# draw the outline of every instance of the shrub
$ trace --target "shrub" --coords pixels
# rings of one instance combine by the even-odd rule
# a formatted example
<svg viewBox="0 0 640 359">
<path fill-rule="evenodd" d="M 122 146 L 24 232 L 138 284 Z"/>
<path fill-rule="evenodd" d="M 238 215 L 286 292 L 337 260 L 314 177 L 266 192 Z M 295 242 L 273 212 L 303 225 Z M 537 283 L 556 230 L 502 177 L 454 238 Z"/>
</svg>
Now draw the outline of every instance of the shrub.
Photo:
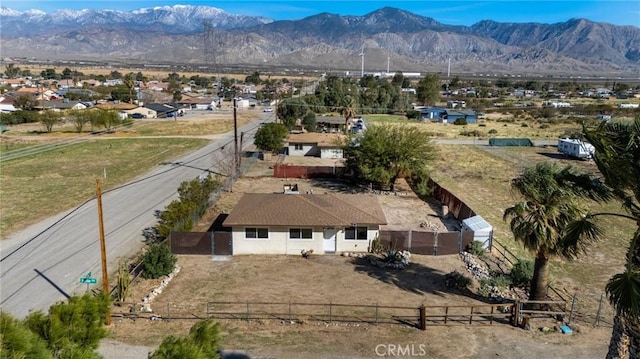
<svg viewBox="0 0 640 359">
<path fill-rule="evenodd" d="M 379 237 L 377 237 L 372 240 L 371 245 L 370 252 L 373 253 L 380 253 L 384 251 L 385 249 L 380 240 Z"/>
<path fill-rule="evenodd" d="M 192 327 L 187 337 L 180 337 L 170 336 L 164 339 L 158 349 L 151 354 L 148 358 L 157 359 L 189 358 L 192 359 L 215 359 L 220 358 L 219 352 L 219 348 L 221 340 L 221 329 L 219 324 L 209 320 L 201 320 Z"/>
<path fill-rule="evenodd" d="M 528 127 L 528 124 L 526 123 L 521 123 L 521 127 Z"/>
<path fill-rule="evenodd" d="M 516 287 L 528 287 L 533 277 L 534 265 L 532 261 L 522 260 L 518 260 L 512 268 L 509 275 L 511 279 L 512 285 Z"/>
<path fill-rule="evenodd" d="M 479 257 L 482 257 L 486 254 L 485 250 L 483 246 L 484 244 L 480 241 L 473 241 L 468 245 L 467 252 L 468 252 Z"/>
<path fill-rule="evenodd" d="M 492 129 L 488 131 L 488 134 L 496 134 L 499 132 L 495 129 Z"/>
<path fill-rule="evenodd" d="M 467 125 L 468 123 L 466 119 L 462 118 L 458 118 L 452 123 L 455 125 Z"/>
<path fill-rule="evenodd" d="M 407 119 L 413 119 L 418 120 L 420 117 L 420 111 L 409 109 L 411 110 L 407 110 L 406 115 Z"/>
<path fill-rule="evenodd" d="M 144 264 L 144 271 L 142 272 L 142 276 L 147 279 L 152 278 L 158 278 L 162 276 L 167 275 L 173 271 L 177 260 L 176 256 L 171 253 L 169 247 L 166 245 L 161 243 L 157 243 L 149 246 L 148 250 L 143 256 L 142 260 Z"/>
<path fill-rule="evenodd" d="M 548 124 L 543 124 L 538 127 L 541 129 L 546 129 L 550 128 L 550 125 Z"/>
<path fill-rule="evenodd" d="M 457 271 L 453 271 L 455 272 L 448 273 L 445 278 L 445 285 L 450 288 L 454 288 L 458 290 L 462 290 L 466 288 L 472 284 L 472 280 L 464 275 Z"/>
</svg>

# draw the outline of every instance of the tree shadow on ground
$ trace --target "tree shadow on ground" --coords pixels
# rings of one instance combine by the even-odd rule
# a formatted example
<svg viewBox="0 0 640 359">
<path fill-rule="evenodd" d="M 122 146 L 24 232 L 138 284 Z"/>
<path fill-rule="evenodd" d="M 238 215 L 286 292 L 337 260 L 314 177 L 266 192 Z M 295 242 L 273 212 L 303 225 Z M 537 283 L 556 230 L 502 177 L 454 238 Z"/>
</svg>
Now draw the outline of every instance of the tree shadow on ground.
<svg viewBox="0 0 640 359">
<path fill-rule="evenodd" d="M 553 153 L 537 152 L 538 155 L 540 155 L 556 160 L 563 160 L 579 162 L 584 162 L 584 160 L 579 158 L 575 158 L 561 153 Z"/>
<path fill-rule="evenodd" d="M 355 271 L 366 274 L 370 277 L 388 284 L 394 285 L 400 289 L 406 291 L 421 295 L 426 294 L 432 294 L 444 297 L 445 293 L 465 296 L 483 302 L 487 302 L 487 299 L 474 293 L 467 289 L 463 290 L 457 290 L 446 285 L 446 275 L 448 274 L 419 263 L 412 262 L 404 269 L 392 269 L 380 268 L 370 263 L 369 259 L 371 255 L 361 258 L 353 258 L 351 262 L 354 266 Z"/>
</svg>

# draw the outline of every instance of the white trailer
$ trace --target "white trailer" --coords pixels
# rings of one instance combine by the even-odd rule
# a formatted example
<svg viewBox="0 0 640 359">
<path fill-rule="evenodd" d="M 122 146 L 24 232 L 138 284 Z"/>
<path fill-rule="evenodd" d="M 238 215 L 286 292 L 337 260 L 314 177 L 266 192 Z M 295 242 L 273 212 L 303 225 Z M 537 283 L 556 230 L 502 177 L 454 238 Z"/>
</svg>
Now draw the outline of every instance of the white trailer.
<svg viewBox="0 0 640 359">
<path fill-rule="evenodd" d="M 565 138 L 561 138 L 558 142 L 558 151 L 563 154 L 573 157 L 581 159 L 591 159 L 595 151 L 594 146 L 587 142 L 576 139 Z"/>
</svg>

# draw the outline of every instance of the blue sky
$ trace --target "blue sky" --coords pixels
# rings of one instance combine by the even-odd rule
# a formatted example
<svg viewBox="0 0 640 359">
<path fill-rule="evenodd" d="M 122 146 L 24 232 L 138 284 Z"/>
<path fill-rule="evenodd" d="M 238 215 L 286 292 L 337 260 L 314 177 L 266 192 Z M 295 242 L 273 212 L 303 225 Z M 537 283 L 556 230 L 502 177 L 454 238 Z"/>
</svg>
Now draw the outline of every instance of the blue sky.
<svg viewBox="0 0 640 359">
<path fill-rule="evenodd" d="M 581 18 L 620 25 L 631 25 L 640 27 L 640 0 L 579 0 L 557 1 L 546 0 L 530 1 L 503 0 L 481 1 L 464 1 L 460 0 L 440 1 L 366 1 L 362 0 L 324 1 L 267 1 L 229 0 L 217 1 L 189 0 L 167 1 L 163 0 L 151 1 L 144 0 L 132 1 L 117 0 L 105 1 L 71 1 L 49 0 L 42 1 L 18 0 L 1 0 L 0 5 L 17 10 L 38 9 L 49 13 L 59 9 L 82 9 L 87 8 L 121 10 L 127 11 L 142 8 L 180 4 L 205 5 L 219 8 L 229 13 L 268 17 L 276 20 L 299 19 L 322 12 L 336 13 L 343 15 L 363 15 L 382 7 L 389 6 L 407 10 L 423 16 L 431 17 L 445 24 L 460 25 L 470 25 L 484 19 L 489 19 L 501 22 L 531 22 L 550 23 L 563 22 L 572 18 Z"/>
</svg>

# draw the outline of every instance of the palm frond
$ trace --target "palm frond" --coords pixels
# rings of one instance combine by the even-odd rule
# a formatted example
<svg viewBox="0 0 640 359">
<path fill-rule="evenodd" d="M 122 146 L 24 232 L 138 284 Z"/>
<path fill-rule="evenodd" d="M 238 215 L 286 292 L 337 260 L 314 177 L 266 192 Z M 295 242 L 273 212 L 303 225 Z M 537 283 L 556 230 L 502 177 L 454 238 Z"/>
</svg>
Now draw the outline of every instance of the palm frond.
<svg viewBox="0 0 640 359">
<path fill-rule="evenodd" d="M 640 316 L 640 270 L 632 268 L 627 268 L 624 272 L 616 274 L 610 279 L 605 288 L 609 301 L 616 309 L 617 314 L 627 318 L 635 318 L 636 321 Z"/>
<path fill-rule="evenodd" d="M 585 252 L 588 244 L 595 242 L 601 238 L 604 232 L 594 217 L 587 215 L 578 220 L 570 222 L 565 228 L 560 245 L 557 246 L 560 250 L 559 254 L 567 258 L 574 258 Z"/>
</svg>

